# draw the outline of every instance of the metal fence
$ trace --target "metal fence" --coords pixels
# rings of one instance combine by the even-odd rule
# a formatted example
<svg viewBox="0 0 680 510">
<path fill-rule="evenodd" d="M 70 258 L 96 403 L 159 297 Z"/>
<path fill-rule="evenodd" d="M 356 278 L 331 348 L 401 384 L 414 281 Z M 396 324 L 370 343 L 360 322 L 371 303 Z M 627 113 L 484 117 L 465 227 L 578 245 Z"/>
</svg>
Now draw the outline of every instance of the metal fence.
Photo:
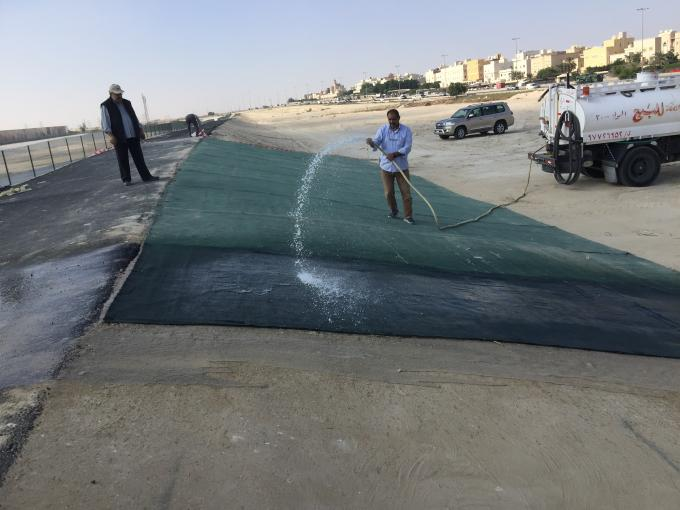
<svg viewBox="0 0 680 510">
<path fill-rule="evenodd" d="M 15 144 L 0 150 L 0 188 L 17 185 L 34 178 L 46 174 L 71 163 L 95 155 L 112 148 L 107 139 L 106 135 L 101 131 L 96 131 L 83 134 L 21 144 Z M 143 127 L 147 138 L 156 137 L 172 132 L 186 129 L 186 124 L 182 122 L 172 122 L 160 124 L 150 124 Z"/>
</svg>

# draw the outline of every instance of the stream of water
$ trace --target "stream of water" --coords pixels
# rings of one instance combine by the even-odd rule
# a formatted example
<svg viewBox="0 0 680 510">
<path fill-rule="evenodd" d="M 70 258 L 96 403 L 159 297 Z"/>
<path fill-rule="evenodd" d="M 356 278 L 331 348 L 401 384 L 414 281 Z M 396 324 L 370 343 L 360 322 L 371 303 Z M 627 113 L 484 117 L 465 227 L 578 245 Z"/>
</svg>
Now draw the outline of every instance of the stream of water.
<svg viewBox="0 0 680 510">
<path fill-rule="evenodd" d="M 352 281 L 345 275 L 338 271 L 324 268 L 320 262 L 316 262 L 311 259 L 313 254 L 305 242 L 305 226 L 309 219 L 307 215 L 309 209 L 310 197 L 313 192 L 316 178 L 323 166 L 324 158 L 342 146 L 363 141 L 364 137 L 356 135 L 352 135 L 333 142 L 314 155 L 307 168 L 296 195 L 296 205 L 291 214 L 294 219 L 293 235 L 291 245 L 295 253 L 295 269 L 298 280 L 310 289 L 316 295 L 315 304 L 327 318 L 329 322 L 350 316 L 353 322 L 360 320 L 361 312 L 361 304 L 366 300 L 367 291 L 362 288 L 361 282 Z"/>
</svg>

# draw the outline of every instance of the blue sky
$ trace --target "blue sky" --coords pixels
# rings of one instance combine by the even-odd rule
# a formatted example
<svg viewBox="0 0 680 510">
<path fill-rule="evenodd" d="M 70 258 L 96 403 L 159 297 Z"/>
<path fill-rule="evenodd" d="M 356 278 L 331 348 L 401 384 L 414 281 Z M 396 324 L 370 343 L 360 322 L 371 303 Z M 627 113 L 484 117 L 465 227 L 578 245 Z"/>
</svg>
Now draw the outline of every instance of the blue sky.
<svg viewBox="0 0 680 510">
<path fill-rule="evenodd" d="M 422 73 L 442 62 L 441 54 L 447 54 L 446 61 L 486 56 L 498 52 L 511 56 L 515 47 L 512 37 L 520 37 L 519 49 L 565 48 L 572 44 L 596 45 L 620 30 L 639 38 L 641 27 L 637 6 L 650 7 L 645 16 L 646 36 L 667 28 L 680 29 L 680 3 L 667 0 L 563 2 L 517 2 L 488 0 L 483 2 L 423 1 L 362 2 L 349 0 L 343 2 L 295 1 L 283 2 L 141 1 L 63 1 L 0 0 L 0 129 L 67 124 L 73 128 L 84 120 L 91 125 L 98 121 L 98 104 L 106 98 L 109 83 L 120 83 L 141 117 L 141 92 L 148 97 L 151 117 L 178 117 L 190 112 L 224 111 L 277 102 L 329 85 L 333 78 L 348 86 L 367 75 L 382 76 L 394 71 Z"/>
</svg>

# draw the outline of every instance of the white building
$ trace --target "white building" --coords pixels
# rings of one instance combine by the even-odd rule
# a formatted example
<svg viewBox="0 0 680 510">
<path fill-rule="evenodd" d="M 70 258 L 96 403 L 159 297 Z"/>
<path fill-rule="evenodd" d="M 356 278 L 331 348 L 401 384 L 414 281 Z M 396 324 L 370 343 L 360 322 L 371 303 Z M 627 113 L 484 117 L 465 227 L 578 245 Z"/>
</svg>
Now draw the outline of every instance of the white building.
<svg viewBox="0 0 680 510">
<path fill-rule="evenodd" d="M 401 80 L 417 80 L 420 84 L 425 83 L 425 76 L 415 73 L 407 73 L 401 76 Z"/>
<path fill-rule="evenodd" d="M 440 74 L 440 69 L 438 68 L 428 70 L 425 74 L 425 82 L 428 83 L 434 83 L 438 81 L 441 81 Z"/>
<path fill-rule="evenodd" d="M 526 77 L 532 74 L 531 65 L 531 57 L 539 54 L 539 50 L 523 50 L 525 51 L 518 52 L 512 60 L 512 69 L 517 72 L 522 73 Z"/>
<path fill-rule="evenodd" d="M 329 100 L 338 97 L 344 93 L 346 89 L 343 85 L 339 83 L 334 79 L 331 86 L 325 89 L 320 90 L 319 92 L 315 92 L 304 94 L 303 98 L 306 100 Z"/>
<path fill-rule="evenodd" d="M 441 88 L 447 88 L 450 84 L 454 82 L 453 75 L 453 68 L 456 66 L 445 66 L 440 69 L 439 78 Z"/>
<path fill-rule="evenodd" d="M 467 67 L 465 62 L 457 61 L 454 64 L 441 68 L 439 78 L 441 88 L 446 88 L 453 83 L 463 83 L 467 82 Z"/>
<path fill-rule="evenodd" d="M 353 87 L 354 92 L 358 94 L 361 90 L 364 84 L 368 84 L 369 85 L 374 86 L 378 83 L 378 79 L 373 77 L 370 77 L 366 79 L 363 79 L 355 84 Z"/>
<path fill-rule="evenodd" d="M 643 42 L 639 39 L 634 40 L 633 43 L 624 50 L 624 54 L 627 56 L 636 53 L 641 53 L 644 61 L 649 63 L 655 56 L 655 54 L 662 51 L 662 42 L 661 37 L 658 36 L 654 37 L 645 38 Z"/>
<path fill-rule="evenodd" d="M 512 78 L 512 74 L 514 71 L 512 67 L 510 67 L 499 71 L 498 76 L 498 81 L 503 82 L 515 81 Z"/>
<path fill-rule="evenodd" d="M 513 65 L 512 63 L 508 61 L 503 57 L 499 55 L 499 58 L 491 61 L 483 66 L 484 74 L 484 82 L 489 83 L 494 83 L 500 80 L 500 71 L 508 69 L 512 71 Z"/>
</svg>

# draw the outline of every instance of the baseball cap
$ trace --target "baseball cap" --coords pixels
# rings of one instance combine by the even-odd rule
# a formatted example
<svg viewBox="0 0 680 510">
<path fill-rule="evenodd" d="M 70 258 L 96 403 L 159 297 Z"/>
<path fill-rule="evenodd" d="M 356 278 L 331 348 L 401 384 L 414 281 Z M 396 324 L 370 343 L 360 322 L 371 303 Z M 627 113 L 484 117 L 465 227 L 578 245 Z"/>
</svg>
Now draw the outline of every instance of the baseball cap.
<svg viewBox="0 0 680 510">
<path fill-rule="evenodd" d="M 118 84 L 111 84 L 109 88 L 109 93 L 121 94 L 124 92 Z"/>
</svg>

